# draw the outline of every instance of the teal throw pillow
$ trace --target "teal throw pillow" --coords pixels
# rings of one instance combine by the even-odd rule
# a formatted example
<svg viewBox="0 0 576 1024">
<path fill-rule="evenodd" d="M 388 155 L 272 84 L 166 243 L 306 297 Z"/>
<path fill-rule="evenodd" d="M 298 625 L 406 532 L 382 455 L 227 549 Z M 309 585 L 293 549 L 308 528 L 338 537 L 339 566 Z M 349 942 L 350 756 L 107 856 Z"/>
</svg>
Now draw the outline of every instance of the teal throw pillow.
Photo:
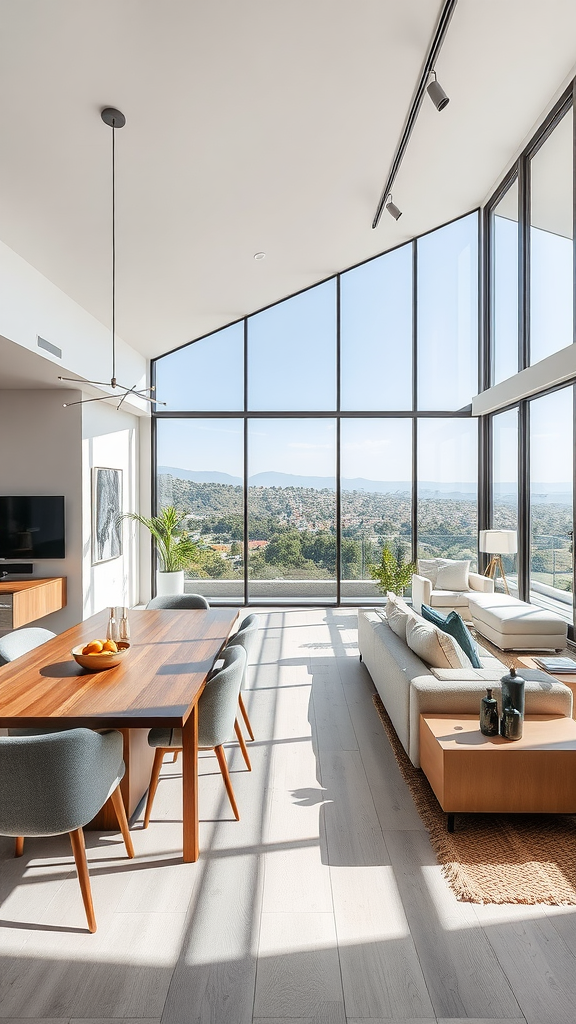
<svg viewBox="0 0 576 1024">
<path fill-rule="evenodd" d="M 446 616 L 426 604 L 422 604 L 421 615 L 427 620 L 454 638 L 468 657 L 473 667 L 478 668 L 482 667 L 475 644 L 462 618 L 456 611 L 452 611 Z"/>
</svg>

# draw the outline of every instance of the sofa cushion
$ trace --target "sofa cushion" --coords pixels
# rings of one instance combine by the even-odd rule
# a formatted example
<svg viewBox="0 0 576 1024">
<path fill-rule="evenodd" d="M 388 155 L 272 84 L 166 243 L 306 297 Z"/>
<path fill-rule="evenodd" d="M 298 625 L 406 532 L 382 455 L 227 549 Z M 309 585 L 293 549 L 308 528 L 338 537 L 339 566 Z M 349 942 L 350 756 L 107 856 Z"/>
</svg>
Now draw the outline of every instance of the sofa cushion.
<svg viewBox="0 0 576 1024">
<path fill-rule="evenodd" d="M 470 560 L 456 560 L 438 559 L 438 568 L 435 589 L 444 590 L 460 591 L 469 592 L 468 576 L 470 565 Z"/>
<path fill-rule="evenodd" d="M 474 619 L 489 626 L 500 634 L 551 634 L 555 635 L 564 630 L 565 624 L 561 618 L 553 612 L 524 602 L 514 597 L 503 594 L 479 594 L 475 594 L 470 602 L 470 609 Z"/>
<path fill-rule="evenodd" d="M 437 679 L 444 682 L 458 684 L 459 682 L 479 680 L 489 682 L 498 683 L 501 679 L 506 670 L 504 665 L 500 665 L 500 667 L 480 668 L 455 668 L 445 669 L 432 667 L 430 670 L 431 674 Z"/>
<path fill-rule="evenodd" d="M 473 667 L 477 669 L 482 668 L 475 644 L 462 618 L 456 611 L 451 611 L 447 616 L 423 603 L 422 608 L 423 617 L 437 626 L 443 631 L 453 636 L 469 659 Z"/>
<path fill-rule="evenodd" d="M 468 608 L 468 592 L 464 592 L 449 590 L 431 590 L 430 600 L 435 607 L 443 607 L 451 609 L 459 607 L 464 608 Z"/>
<path fill-rule="evenodd" d="M 438 568 L 438 559 L 418 559 L 418 575 L 429 579 L 433 588 L 435 587 Z"/>
<path fill-rule="evenodd" d="M 388 599 L 385 609 L 385 613 L 388 624 L 395 634 L 402 639 L 406 640 L 406 624 L 411 613 L 411 609 L 406 604 L 401 597 L 389 592 Z"/>
<path fill-rule="evenodd" d="M 428 665 L 440 668 L 472 667 L 470 661 L 454 638 L 443 632 L 435 626 L 423 620 L 418 621 L 415 617 L 408 620 L 406 631 L 406 641 L 411 650 Z"/>
</svg>

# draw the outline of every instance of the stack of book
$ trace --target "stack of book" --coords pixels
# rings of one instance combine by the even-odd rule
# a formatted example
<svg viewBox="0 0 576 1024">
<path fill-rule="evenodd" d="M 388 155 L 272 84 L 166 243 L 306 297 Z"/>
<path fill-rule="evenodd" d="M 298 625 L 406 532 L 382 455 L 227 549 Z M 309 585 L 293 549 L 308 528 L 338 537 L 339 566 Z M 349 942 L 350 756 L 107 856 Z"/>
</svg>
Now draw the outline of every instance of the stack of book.
<svg viewBox="0 0 576 1024">
<path fill-rule="evenodd" d="M 576 660 L 565 656 L 550 656 L 548 657 L 535 657 L 534 660 L 539 667 L 548 672 L 554 674 L 576 674 Z"/>
</svg>

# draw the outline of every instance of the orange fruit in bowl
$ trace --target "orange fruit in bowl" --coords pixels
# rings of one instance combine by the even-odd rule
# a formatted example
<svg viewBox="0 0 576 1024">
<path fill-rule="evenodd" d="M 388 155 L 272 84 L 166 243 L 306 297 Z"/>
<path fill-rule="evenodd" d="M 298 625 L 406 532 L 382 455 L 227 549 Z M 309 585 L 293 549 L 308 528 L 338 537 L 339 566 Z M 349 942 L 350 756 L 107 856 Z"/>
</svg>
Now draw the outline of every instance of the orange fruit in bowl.
<svg viewBox="0 0 576 1024">
<path fill-rule="evenodd" d="M 117 653 L 118 649 L 117 645 L 115 641 L 111 639 L 107 639 L 107 640 L 103 642 L 102 649 L 103 653 Z"/>
<path fill-rule="evenodd" d="M 99 640 L 93 640 L 86 644 L 82 651 L 84 655 L 101 653 L 103 649 L 103 643 Z"/>
</svg>

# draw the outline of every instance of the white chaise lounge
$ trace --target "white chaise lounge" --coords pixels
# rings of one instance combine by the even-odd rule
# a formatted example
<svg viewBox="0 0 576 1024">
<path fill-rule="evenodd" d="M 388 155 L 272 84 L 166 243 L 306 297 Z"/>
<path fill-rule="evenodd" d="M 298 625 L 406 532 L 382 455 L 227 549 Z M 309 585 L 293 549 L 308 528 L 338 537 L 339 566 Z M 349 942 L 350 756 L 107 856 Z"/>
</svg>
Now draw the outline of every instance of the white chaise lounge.
<svg viewBox="0 0 576 1024">
<path fill-rule="evenodd" d="M 555 613 L 524 602 L 512 596 L 501 594 L 478 594 L 469 594 L 469 611 L 476 630 L 502 650 L 520 649 L 525 650 L 562 650 L 566 644 L 566 623 Z"/>
</svg>

